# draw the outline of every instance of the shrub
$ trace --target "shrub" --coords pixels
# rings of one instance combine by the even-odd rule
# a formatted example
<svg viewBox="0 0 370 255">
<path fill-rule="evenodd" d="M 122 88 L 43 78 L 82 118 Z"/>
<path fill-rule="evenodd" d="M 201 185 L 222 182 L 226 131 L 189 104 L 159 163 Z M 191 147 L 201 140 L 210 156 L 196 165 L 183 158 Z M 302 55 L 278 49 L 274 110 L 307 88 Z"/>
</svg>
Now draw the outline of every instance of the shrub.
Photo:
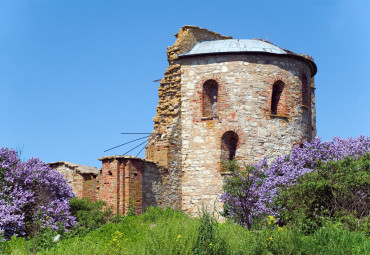
<svg viewBox="0 0 370 255">
<path fill-rule="evenodd" d="M 343 159 L 348 156 L 355 158 L 361 156 L 370 150 L 370 138 L 361 136 L 355 140 L 351 138 L 347 139 L 335 138 L 331 141 L 325 142 L 321 142 L 320 138 L 316 138 L 310 142 L 305 142 L 303 148 L 297 146 L 293 148 L 290 155 L 277 157 L 270 165 L 265 158 L 254 166 L 253 172 L 248 173 L 251 168 L 241 169 L 243 171 L 234 171 L 232 176 L 225 181 L 225 186 L 224 193 L 221 197 L 221 201 L 226 205 L 226 211 L 228 216 L 238 222 L 245 226 L 250 226 L 253 221 L 260 220 L 267 215 L 278 216 L 282 208 L 281 204 L 275 202 L 280 191 L 281 187 L 287 187 L 295 184 L 300 176 L 312 172 L 323 163 L 331 161 L 337 161 Z M 231 191 L 240 189 L 242 191 L 234 193 Z M 233 178 L 239 180 L 234 182 Z M 238 186 L 234 188 L 233 185 Z M 249 210 L 244 209 L 249 208 Z"/>
<path fill-rule="evenodd" d="M 369 219 L 370 211 L 370 152 L 356 159 L 349 157 L 342 160 L 329 162 L 317 166 L 317 170 L 302 176 L 298 178 L 296 184 L 285 189 L 281 189 L 281 193 L 277 200 L 283 209 L 281 212 L 281 218 L 287 223 L 299 223 L 308 231 L 322 225 L 322 221 L 327 217 L 341 222 L 351 229 L 361 230 L 366 228 L 361 226 Z M 360 222 L 363 218 L 363 223 Z"/>
<path fill-rule="evenodd" d="M 109 220 L 112 215 L 111 208 L 107 207 L 104 201 L 92 201 L 88 198 L 84 198 L 80 199 L 76 197 L 70 200 L 70 210 L 71 214 L 77 218 L 77 223 L 74 228 L 71 235 L 78 234 L 80 235 L 85 234 L 90 231 L 98 228 L 104 224 Z"/>
<path fill-rule="evenodd" d="M 224 212 L 220 213 L 224 216 L 233 218 L 235 222 L 237 222 L 250 230 L 253 222 L 252 217 L 253 213 L 258 210 L 256 202 L 259 198 L 257 192 L 258 188 L 259 188 L 264 177 L 263 173 L 261 171 L 257 171 L 255 167 L 246 165 L 242 168 L 235 160 L 231 160 L 233 161 L 227 162 L 228 171 L 232 172 L 232 175 L 226 180 L 223 188 L 225 193 L 221 197 L 223 201 L 227 201 L 224 206 Z"/>
<path fill-rule="evenodd" d="M 42 229 L 49 227 L 55 230 L 62 228 L 67 229 L 71 227 L 75 222 L 75 218 L 69 213 L 69 200 L 74 196 L 71 189 L 66 182 L 61 174 L 47 165 L 37 158 L 32 158 L 22 163 L 15 150 L 11 149 L 0 148 L 0 155 L 0 232 L 8 239 L 13 235 L 24 236 L 28 236 Z"/>
</svg>

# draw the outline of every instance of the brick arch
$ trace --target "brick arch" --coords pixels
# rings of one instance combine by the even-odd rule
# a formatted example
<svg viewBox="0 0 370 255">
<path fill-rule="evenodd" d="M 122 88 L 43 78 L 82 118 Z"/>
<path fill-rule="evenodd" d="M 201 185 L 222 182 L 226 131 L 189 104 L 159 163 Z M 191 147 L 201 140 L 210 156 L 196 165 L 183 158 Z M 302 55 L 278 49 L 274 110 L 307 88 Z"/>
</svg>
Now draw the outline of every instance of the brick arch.
<svg viewBox="0 0 370 255">
<path fill-rule="evenodd" d="M 267 96 L 267 100 L 266 102 L 265 109 L 264 109 L 267 114 L 284 116 L 288 117 L 290 112 L 289 102 L 290 100 L 290 83 L 288 79 L 284 76 L 280 75 L 271 75 L 273 76 L 269 76 L 266 80 L 267 87 L 265 92 Z M 274 85 L 280 83 L 284 84 L 283 85 L 283 89 L 281 94 L 280 97 L 278 108 L 278 110 L 276 114 L 272 113 L 271 110 L 272 101 Z"/>
<path fill-rule="evenodd" d="M 217 148 L 219 149 L 220 155 L 219 160 L 217 166 L 217 170 L 222 172 L 226 170 L 224 168 L 223 170 L 222 163 L 222 138 L 224 134 L 231 131 L 237 134 L 238 138 L 238 142 L 236 148 L 237 151 L 241 146 L 242 145 L 246 143 L 246 136 L 243 131 L 239 128 L 231 125 L 226 125 L 217 131 Z M 240 156 L 235 159 L 239 160 L 243 160 L 245 158 L 242 156 Z"/>
<path fill-rule="evenodd" d="M 235 132 L 231 131 L 228 131 L 224 133 L 221 139 L 221 161 L 226 160 L 231 160 L 235 159 L 236 155 L 236 151 L 238 148 L 239 141 L 239 137 Z"/>
<path fill-rule="evenodd" d="M 205 82 L 204 82 L 202 90 L 203 91 L 202 96 L 202 116 L 205 117 L 217 117 L 218 115 L 218 89 L 219 85 L 218 84 L 215 80 L 211 79 L 210 79 Z"/>
<path fill-rule="evenodd" d="M 220 129 L 217 133 L 217 144 L 219 148 L 221 145 L 221 141 L 222 137 L 226 132 L 230 131 L 235 132 L 238 136 L 239 140 L 237 145 L 237 149 L 241 147 L 239 146 L 246 143 L 246 136 L 243 131 L 239 128 L 231 125 L 228 125 Z"/>
<path fill-rule="evenodd" d="M 194 97 L 193 102 L 196 102 L 196 109 L 193 109 L 194 117 L 194 121 L 197 122 L 201 121 L 201 117 L 205 117 L 203 115 L 203 88 L 204 84 L 208 81 L 213 81 L 217 83 L 218 85 L 218 115 L 222 114 L 222 111 L 227 104 L 226 99 L 225 81 L 224 80 L 220 75 L 212 74 L 214 75 L 205 75 L 201 77 L 200 81 L 195 84 L 195 93 Z"/>
</svg>

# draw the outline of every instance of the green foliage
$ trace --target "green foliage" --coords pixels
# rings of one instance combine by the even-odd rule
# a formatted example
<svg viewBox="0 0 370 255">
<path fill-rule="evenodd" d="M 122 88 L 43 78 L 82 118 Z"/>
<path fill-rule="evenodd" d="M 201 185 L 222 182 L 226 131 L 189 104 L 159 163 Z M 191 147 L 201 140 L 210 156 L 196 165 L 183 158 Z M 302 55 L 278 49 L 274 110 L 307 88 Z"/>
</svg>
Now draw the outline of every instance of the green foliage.
<svg viewBox="0 0 370 255">
<path fill-rule="evenodd" d="M 57 232 L 50 228 L 47 228 L 42 230 L 33 236 L 29 241 L 30 245 L 32 245 L 28 248 L 34 253 L 37 251 L 49 249 L 53 247 L 58 243 L 53 239 L 57 236 L 61 236 L 65 234 L 63 230 L 58 230 Z"/>
<path fill-rule="evenodd" d="M 166 255 L 179 254 L 192 254 L 192 250 L 195 244 L 195 238 L 199 224 L 199 222 L 191 219 L 183 213 L 169 208 L 163 210 L 159 208 L 149 208 L 146 212 L 138 218 L 143 220 L 147 224 L 147 228 L 143 236 L 143 246 L 139 249 L 136 250 L 137 254 L 162 254 Z"/>
<path fill-rule="evenodd" d="M 234 160 L 223 160 L 221 163 L 221 167 L 224 172 L 231 172 L 240 171 L 240 167 L 237 161 L 238 160 L 232 159 Z"/>
<path fill-rule="evenodd" d="M 232 173 L 225 181 L 223 189 L 224 193 L 221 197 L 224 202 L 224 211 L 222 212 L 222 216 L 230 218 L 234 221 L 246 227 L 250 230 L 254 221 L 258 221 L 259 217 L 253 217 L 256 210 L 256 202 L 258 199 L 257 191 L 262 182 L 265 177 L 263 171 L 257 171 L 254 166 L 244 165 L 242 168 L 236 160 L 232 160 L 223 162 L 223 168 Z"/>
<path fill-rule="evenodd" d="M 134 198 L 133 200 L 130 196 L 129 202 L 129 206 L 128 211 L 126 215 L 128 216 L 132 216 L 136 215 L 135 204 Z"/>
<path fill-rule="evenodd" d="M 202 206 L 201 214 L 199 220 L 200 224 L 198 228 L 196 241 L 195 246 L 193 250 L 193 254 L 226 254 L 225 246 L 223 240 L 219 238 L 219 228 L 218 230 L 219 225 L 215 219 L 214 215 L 212 215 Z"/>
<path fill-rule="evenodd" d="M 112 216 L 112 212 L 110 208 L 106 207 L 106 203 L 103 201 L 92 201 L 88 198 L 84 198 L 80 199 L 76 197 L 70 200 L 70 208 L 71 214 L 77 218 L 77 223 L 75 227 L 71 230 L 70 235 L 74 235 L 76 234 L 80 235 L 88 233 L 90 231 L 98 228 L 107 222 Z"/>
<path fill-rule="evenodd" d="M 228 255 L 257 254 L 285 254 L 289 255 L 304 254 L 367 254 L 370 249 L 370 239 L 363 234 L 344 229 L 339 225 L 326 222 L 317 231 L 310 235 L 306 235 L 295 226 L 280 228 L 273 217 L 266 218 L 261 224 L 259 230 L 250 231 L 236 224 L 230 223 L 217 223 L 209 213 L 203 212 L 199 218 L 190 218 L 182 212 L 168 208 L 164 209 L 151 207 L 143 214 L 139 216 L 123 217 L 120 223 L 106 223 L 99 228 L 82 235 L 76 235 L 68 237 L 62 237 L 58 244 L 51 247 L 46 247 L 37 251 L 36 254 L 80 255 L 123 254 L 148 254 L 152 255 L 159 254 L 163 255 L 184 254 L 223 254 Z M 14 237 L 9 241 L 0 244 L 0 254 L 20 254 L 25 255 L 33 253 L 32 247 L 33 241 Z M 212 241 L 212 247 L 208 247 Z"/>
<path fill-rule="evenodd" d="M 0 245 L 0 250 L 1 254 L 17 254 L 21 255 L 26 254 L 31 254 L 32 247 L 32 243 L 28 242 L 25 241 L 27 240 L 23 237 L 20 237 L 12 236 L 11 239 L 5 242 L 1 242 Z"/>
<path fill-rule="evenodd" d="M 351 230 L 366 231 L 369 235 L 369 230 L 368 226 L 370 211 L 370 154 L 368 153 L 357 159 L 348 157 L 342 160 L 319 165 L 316 171 L 301 176 L 296 184 L 287 188 L 282 190 L 277 202 L 282 204 L 283 210 L 281 216 L 285 223 L 292 224 L 297 224 L 301 229 L 307 233 L 311 233 L 321 226 L 329 219 L 340 223 Z"/>
<path fill-rule="evenodd" d="M 148 223 L 154 223 L 163 220 L 165 221 L 170 219 L 187 218 L 187 216 L 182 212 L 175 210 L 174 210 L 170 207 L 165 208 L 167 209 L 163 209 L 160 207 L 148 207 L 145 212 L 144 214 L 140 215 L 140 218 L 143 222 Z"/>
</svg>

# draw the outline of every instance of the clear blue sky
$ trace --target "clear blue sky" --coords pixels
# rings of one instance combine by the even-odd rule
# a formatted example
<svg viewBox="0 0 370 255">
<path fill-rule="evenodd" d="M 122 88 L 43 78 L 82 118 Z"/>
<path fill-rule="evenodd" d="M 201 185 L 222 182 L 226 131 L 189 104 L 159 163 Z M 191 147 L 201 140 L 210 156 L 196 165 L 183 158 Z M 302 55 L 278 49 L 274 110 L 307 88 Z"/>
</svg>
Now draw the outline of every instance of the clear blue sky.
<svg viewBox="0 0 370 255">
<path fill-rule="evenodd" d="M 313 56 L 318 67 L 316 79 L 317 125 L 318 135 L 327 141 L 334 136 L 346 137 L 370 134 L 370 23 L 370 0 L 335 0 L 285 1 L 270 0 L 250 1 L 246 0 L 212 1 L 124 1 L 66 0 L 62 1 L 40 0 L 0 0 L 0 146 L 6 147 L 21 148 L 23 158 L 38 157 L 47 162 L 66 161 L 100 167 L 99 157 L 124 153 L 133 146 L 127 146 L 105 153 L 104 150 L 139 136 L 123 136 L 120 132 L 151 132 L 158 99 L 157 92 L 158 84 L 151 81 L 162 78 L 167 65 L 165 49 L 176 41 L 174 35 L 184 25 L 195 25 L 240 39 L 263 38 L 283 48 Z M 131 154 L 136 155 L 138 149 Z"/>
</svg>

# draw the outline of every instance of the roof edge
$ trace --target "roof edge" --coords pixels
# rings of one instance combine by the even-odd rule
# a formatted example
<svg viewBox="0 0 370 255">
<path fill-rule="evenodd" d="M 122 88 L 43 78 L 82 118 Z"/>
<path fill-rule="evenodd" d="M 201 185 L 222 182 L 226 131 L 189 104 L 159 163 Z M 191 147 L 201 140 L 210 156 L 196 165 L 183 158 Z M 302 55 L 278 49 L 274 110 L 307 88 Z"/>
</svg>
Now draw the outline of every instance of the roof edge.
<svg viewBox="0 0 370 255">
<path fill-rule="evenodd" d="M 235 55 L 237 54 L 242 55 L 240 54 L 247 55 L 257 54 L 262 55 L 273 55 L 278 56 L 289 57 L 299 59 L 309 64 L 311 71 L 311 77 L 315 76 L 317 73 L 317 67 L 315 63 L 315 62 L 308 58 L 297 54 L 293 54 L 289 51 L 285 54 L 281 54 L 268 52 L 254 51 L 235 51 L 233 52 L 215 52 L 203 53 L 199 53 L 188 55 L 178 55 L 179 58 L 186 58 L 202 56 L 209 55 L 226 55 L 228 54 Z"/>
<path fill-rule="evenodd" d="M 138 157 L 130 155 L 115 155 L 111 156 L 105 156 L 97 159 L 101 161 L 109 159 L 135 159 L 143 161 L 145 161 L 145 159 Z"/>
</svg>

